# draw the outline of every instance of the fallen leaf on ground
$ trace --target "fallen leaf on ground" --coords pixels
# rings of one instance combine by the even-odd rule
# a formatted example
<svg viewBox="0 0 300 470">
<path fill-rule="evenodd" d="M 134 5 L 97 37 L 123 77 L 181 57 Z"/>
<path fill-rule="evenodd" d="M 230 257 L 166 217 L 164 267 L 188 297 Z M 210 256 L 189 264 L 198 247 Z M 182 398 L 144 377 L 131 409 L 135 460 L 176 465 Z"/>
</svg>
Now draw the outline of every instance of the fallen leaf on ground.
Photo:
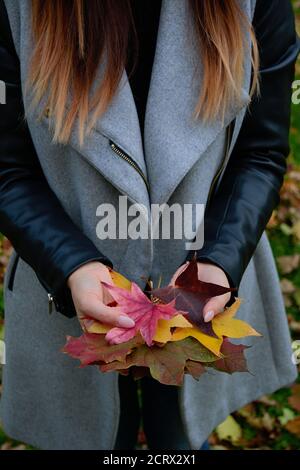
<svg viewBox="0 0 300 470">
<path fill-rule="evenodd" d="M 295 418 L 295 413 L 291 410 L 288 408 L 283 408 L 282 412 L 284 413 L 282 415 L 278 417 L 278 419 L 282 426 L 286 425 L 287 423 Z"/>
<path fill-rule="evenodd" d="M 300 255 L 298 254 L 293 254 L 295 255 L 283 256 L 277 257 L 276 260 L 278 264 L 281 274 L 289 274 L 300 266 Z"/>
<path fill-rule="evenodd" d="M 292 230 L 293 234 L 299 242 L 300 240 L 300 221 L 298 221 L 293 225 Z"/>
<path fill-rule="evenodd" d="M 281 288 L 283 294 L 291 294 L 295 292 L 296 288 L 293 282 L 286 278 L 282 278 L 280 282 Z"/>
<path fill-rule="evenodd" d="M 230 415 L 229 415 L 224 422 L 217 426 L 216 431 L 217 434 L 220 440 L 228 440 L 233 443 L 236 443 L 242 436 L 242 430 L 240 426 L 236 420 Z"/>
<path fill-rule="evenodd" d="M 300 384 L 295 384 L 291 389 L 292 394 L 288 399 L 289 404 L 295 409 L 295 410 L 300 412 Z"/>
<path fill-rule="evenodd" d="M 298 416 L 298 417 L 294 419 L 289 421 L 285 426 L 285 427 L 289 432 L 298 436 L 300 436 L 300 416 Z"/>
</svg>

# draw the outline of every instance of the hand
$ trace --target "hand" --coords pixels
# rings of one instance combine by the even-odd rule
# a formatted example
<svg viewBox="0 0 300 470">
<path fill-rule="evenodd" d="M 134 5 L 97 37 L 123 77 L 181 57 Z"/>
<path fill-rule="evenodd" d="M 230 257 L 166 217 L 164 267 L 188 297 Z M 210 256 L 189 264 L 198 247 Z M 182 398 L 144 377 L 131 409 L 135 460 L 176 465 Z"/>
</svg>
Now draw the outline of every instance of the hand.
<svg viewBox="0 0 300 470">
<path fill-rule="evenodd" d="M 215 265 L 211 263 L 204 263 L 198 262 L 198 279 L 202 281 L 207 282 L 214 283 L 226 287 L 230 287 L 227 276 L 222 269 Z M 205 305 L 203 311 L 204 321 L 207 322 L 211 321 L 214 317 L 214 316 L 223 311 L 227 303 L 230 299 L 231 295 L 230 293 L 226 293 L 226 294 L 219 296 L 212 297 Z M 185 263 L 176 271 L 171 280 L 170 284 L 174 285 L 176 279 L 186 267 L 188 263 Z"/>
<path fill-rule="evenodd" d="M 67 283 L 71 291 L 73 301 L 80 323 L 87 317 L 100 321 L 102 323 L 120 327 L 130 328 L 134 326 L 136 322 L 123 313 L 119 307 L 112 307 L 105 305 L 113 299 L 106 289 L 102 286 L 101 282 L 103 281 L 109 284 L 113 284 L 108 268 L 103 263 L 96 261 L 86 263 L 86 264 L 80 267 L 69 276 Z"/>
</svg>

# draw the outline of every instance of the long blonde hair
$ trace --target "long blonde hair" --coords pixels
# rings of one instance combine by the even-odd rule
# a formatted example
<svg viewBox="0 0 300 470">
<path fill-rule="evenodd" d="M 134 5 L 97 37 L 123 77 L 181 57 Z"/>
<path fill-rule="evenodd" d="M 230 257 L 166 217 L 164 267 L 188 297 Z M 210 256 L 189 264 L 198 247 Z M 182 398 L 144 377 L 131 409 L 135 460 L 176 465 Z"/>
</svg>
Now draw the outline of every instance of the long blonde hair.
<svg viewBox="0 0 300 470">
<path fill-rule="evenodd" d="M 135 55 L 137 54 L 138 44 L 131 8 L 130 0 L 32 0 L 32 24 L 35 43 L 31 61 L 28 83 L 33 86 L 34 96 L 33 105 L 38 104 L 47 92 L 47 104 L 54 119 L 54 142 L 67 143 L 77 117 L 79 122 L 79 140 L 81 144 L 99 116 L 106 110 L 116 91 L 126 62 L 130 31 L 133 31 Z M 213 120 L 220 112 L 223 116 L 227 108 L 234 99 L 240 99 L 243 83 L 245 50 L 247 46 L 244 33 L 246 29 L 251 34 L 253 74 L 251 96 L 258 85 L 258 50 L 252 26 L 239 7 L 238 0 L 188 0 L 199 45 L 199 54 L 204 64 L 204 77 L 198 102 L 194 112 L 194 118 L 201 117 L 206 120 Z M 103 78 L 91 97 L 91 89 L 105 46 L 107 51 L 107 61 Z M 70 106 L 66 107 L 68 95 L 71 90 L 72 96 Z M 136 57 L 131 72 L 136 64 Z"/>
</svg>

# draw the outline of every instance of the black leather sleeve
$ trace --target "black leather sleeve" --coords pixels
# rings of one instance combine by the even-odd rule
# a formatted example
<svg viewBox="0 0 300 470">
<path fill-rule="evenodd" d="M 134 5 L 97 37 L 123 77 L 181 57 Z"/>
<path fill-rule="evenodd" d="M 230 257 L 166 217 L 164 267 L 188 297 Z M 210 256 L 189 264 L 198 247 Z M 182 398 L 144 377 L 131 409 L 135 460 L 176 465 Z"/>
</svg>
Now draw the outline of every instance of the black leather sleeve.
<svg viewBox="0 0 300 470">
<path fill-rule="evenodd" d="M 289 153 L 289 131 L 292 83 L 294 76 L 295 61 L 299 52 L 299 39 L 295 32 L 294 17 L 290 0 L 257 0 L 253 23 L 258 41 L 260 54 L 260 95 L 253 100 L 246 114 L 237 140 L 223 176 L 206 209 L 204 224 L 205 235 L 203 248 L 196 253 L 198 261 L 214 263 L 224 270 L 232 287 L 239 287 L 242 276 L 251 258 L 272 213 L 279 201 L 279 192 L 286 169 L 286 158 Z M 191 259 L 195 252 L 190 252 L 187 258 Z"/>
<path fill-rule="evenodd" d="M 68 317 L 76 315 L 70 291 L 66 283 L 68 276 L 80 266 L 92 260 L 97 260 L 112 267 L 112 263 L 100 253 L 91 241 L 72 221 L 64 210 L 56 196 L 50 188 L 41 168 L 28 128 L 24 120 L 24 112 L 20 82 L 19 62 L 13 44 L 7 15 L 4 3 L 0 0 L 0 80 L 5 83 L 6 95 L 6 104 L 0 104 L 0 230 L 12 243 L 19 256 L 29 264 L 35 271 L 39 280 L 46 290 L 52 296 L 57 310 Z"/>
</svg>

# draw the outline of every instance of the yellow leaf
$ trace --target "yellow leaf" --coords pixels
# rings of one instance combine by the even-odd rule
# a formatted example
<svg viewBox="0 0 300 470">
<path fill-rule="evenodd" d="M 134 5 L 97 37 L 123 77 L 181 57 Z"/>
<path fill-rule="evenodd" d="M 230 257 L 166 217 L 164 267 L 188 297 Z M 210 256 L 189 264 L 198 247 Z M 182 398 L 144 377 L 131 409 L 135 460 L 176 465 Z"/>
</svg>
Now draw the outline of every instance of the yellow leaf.
<svg viewBox="0 0 300 470">
<path fill-rule="evenodd" d="M 234 418 L 230 415 L 229 415 L 223 423 L 222 423 L 216 428 L 216 432 L 220 440 L 228 440 L 232 442 L 235 442 L 239 440 L 242 436 L 242 431 L 240 426 Z"/>
<path fill-rule="evenodd" d="M 88 333 L 101 334 L 107 333 L 112 327 L 113 326 L 103 324 L 99 322 L 95 321 L 91 324 L 91 325 L 86 327 L 86 329 Z"/>
<path fill-rule="evenodd" d="M 110 270 L 110 274 L 113 282 L 115 286 L 128 290 L 131 290 L 131 281 L 129 280 L 124 276 L 118 272 L 114 271 L 115 270 Z"/>
<path fill-rule="evenodd" d="M 171 331 L 170 330 L 170 326 L 163 322 L 167 322 L 167 320 L 158 320 L 157 328 L 155 334 L 153 338 L 154 341 L 162 343 L 167 343 L 165 342 L 171 341 L 172 337 Z"/>
<path fill-rule="evenodd" d="M 212 352 L 218 356 L 221 356 L 220 351 L 223 339 L 211 337 L 203 333 L 197 328 L 192 325 L 183 315 L 179 314 L 168 320 L 160 319 L 158 322 L 156 333 L 154 337 L 154 341 L 165 343 L 169 341 L 178 341 L 187 337 L 193 337 L 196 339 L 208 349 Z M 172 327 L 176 327 L 176 329 L 172 335 L 171 330 Z"/>
<path fill-rule="evenodd" d="M 192 325 L 183 315 L 179 314 L 168 320 L 160 319 L 158 321 L 157 327 L 155 335 L 153 339 L 158 342 L 165 343 L 172 340 L 172 334 L 170 330 L 170 328 L 175 327 L 180 327 L 184 328 L 188 327 L 192 327 Z"/>
<path fill-rule="evenodd" d="M 172 336 L 172 341 L 178 341 L 190 336 L 196 339 L 208 349 L 216 355 L 221 357 L 220 349 L 222 344 L 223 340 L 222 338 L 217 338 L 209 336 L 201 332 L 198 328 L 193 327 L 191 328 L 177 328 Z"/>
<path fill-rule="evenodd" d="M 235 302 L 229 307 L 226 308 L 224 312 L 223 312 L 220 314 L 229 318 L 233 318 L 236 314 L 242 303 L 242 299 L 240 298 L 235 298 Z"/>
<path fill-rule="evenodd" d="M 259 333 L 247 323 L 241 320 L 233 318 L 241 304 L 241 299 L 237 298 L 233 305 L 228 308 L 223 312 L 215 316 L 212 321 L 212 325 L 213 329 L 217 336 L 221 337 L 226 336 L 230 338 L 240 338 L 248 336 L 261 336 L 261 334 Z"/>
<path fill-rule="evenodd" d="M 192 325 L 183 317 L 184 316 L 180 314 L 173 317 L 169 320 L 162 319 L 158 320 L 158 324 L 154 340 L 158 342 L 165 343 L 171 340 L 172 336 L 170 328 L 175 327 L 191 327 Z M 90 325 L 86 324 L 86 329 L 88 333 L 102 334 L 108 332 L 113 326 L 103 324 L 94 320 Z"/>
<path fill-rule="evenodd" d="M 112 327 L 112 326 L 105 324 L 103 324 L 95 320 L 96 321 L 90 320 L 85 320 L 84 323 L 85 328 L 88 333 L 101 334 L 107 333 Z M 110 275 L 112 279 L 114 285 L 120 288 L 126 289 L 127 290 L 131 290 L 131 282 L 124 276 L 118 272 L 113 270 L 110 270 Z"/>
<path fill-rule="evenodd" d="M 170 319 L 171 320 L 162 320 L 168 322 L 170 327 L 177 327 L 188 328 L 192 327 L 192 325 L 182 314 L 178 314 Z"/>
</svg>

